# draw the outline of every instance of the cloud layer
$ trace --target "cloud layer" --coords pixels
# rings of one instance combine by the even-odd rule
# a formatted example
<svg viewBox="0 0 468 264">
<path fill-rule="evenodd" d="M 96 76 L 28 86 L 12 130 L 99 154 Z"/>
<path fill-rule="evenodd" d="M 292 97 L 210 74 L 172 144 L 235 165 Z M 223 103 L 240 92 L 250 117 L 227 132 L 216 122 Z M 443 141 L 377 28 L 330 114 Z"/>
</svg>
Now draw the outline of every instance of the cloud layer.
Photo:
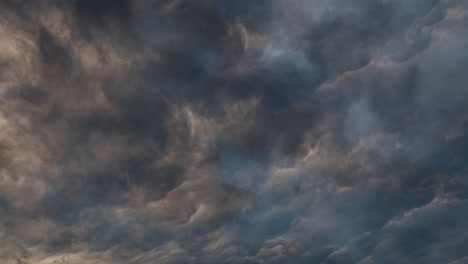
<svg viewBox="0 0 468 264">
<path fill-rule="evenodd" d="M 2 263 L 243 263 L 322 263 L 326 264 L 369 263 L 467 263 L 468 229 L 468 87 L 468 52 L 468 3 L 460 0 L 296 0 L 235 1 L 179 0 L 81 0 L 55 1 L 4 0 L 0 2 L 0 259 Z"/>
</svg>

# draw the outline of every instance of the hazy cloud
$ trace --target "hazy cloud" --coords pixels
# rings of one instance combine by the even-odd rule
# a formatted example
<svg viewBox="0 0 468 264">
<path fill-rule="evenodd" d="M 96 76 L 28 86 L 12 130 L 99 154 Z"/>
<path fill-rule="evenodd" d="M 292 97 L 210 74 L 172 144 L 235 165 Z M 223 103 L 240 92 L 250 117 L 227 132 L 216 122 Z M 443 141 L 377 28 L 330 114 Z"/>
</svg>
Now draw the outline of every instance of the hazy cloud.
<svg viewBox="0 0 468 264">
<path fill-rule="evenodd" d="M 468 4 L 458 0 L 336 0 L 326 1 L 304 0 L 231 1 L 181 0 L 90 0 L 44 1 L 6 0 L 0 3 L 0 238 L 0 260 L 6 263 L 347 263 L 467 263 L 468 228 L 467 223 L 468 124 L 467 87 Z"/>
</svg>

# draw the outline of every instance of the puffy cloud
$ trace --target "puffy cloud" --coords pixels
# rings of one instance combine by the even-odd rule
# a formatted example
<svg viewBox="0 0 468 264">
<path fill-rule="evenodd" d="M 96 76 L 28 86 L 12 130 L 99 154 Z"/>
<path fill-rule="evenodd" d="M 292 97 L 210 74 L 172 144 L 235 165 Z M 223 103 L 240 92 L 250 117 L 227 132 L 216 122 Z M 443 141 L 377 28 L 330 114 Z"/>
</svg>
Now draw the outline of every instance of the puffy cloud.
<svg viewBox="0 0 468 264">
<path fill-rule="evenodd" d="M 156 0 L 42 1 L 6 0 L 0 3 L 0 239 L 0 261 L 4 263 L 331 263 L 466 263 L 466 224 L 468 121 L 466 82 L 468 5 L 460 0 L 414 0 L 351 1 L 279 0 L 255 1 Z"/>
</svg>

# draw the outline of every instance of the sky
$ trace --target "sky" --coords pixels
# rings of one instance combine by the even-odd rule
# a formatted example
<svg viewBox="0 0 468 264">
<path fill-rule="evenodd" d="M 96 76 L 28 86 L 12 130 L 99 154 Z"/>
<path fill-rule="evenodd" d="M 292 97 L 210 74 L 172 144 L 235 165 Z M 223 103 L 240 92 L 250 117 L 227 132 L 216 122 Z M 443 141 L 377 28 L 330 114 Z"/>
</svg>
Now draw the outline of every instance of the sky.
<svg viewBox="0 0 468 264">
<path fill-rule="evenodd" d="M 468 264 L 468 1 L 461 0 L 64 0 L 0 0 L 0 262 L 8 264 L 196 264 L 208 263 L 267 264 L 271 263 L 368 264 L 387 263 Z"/>
</svg>

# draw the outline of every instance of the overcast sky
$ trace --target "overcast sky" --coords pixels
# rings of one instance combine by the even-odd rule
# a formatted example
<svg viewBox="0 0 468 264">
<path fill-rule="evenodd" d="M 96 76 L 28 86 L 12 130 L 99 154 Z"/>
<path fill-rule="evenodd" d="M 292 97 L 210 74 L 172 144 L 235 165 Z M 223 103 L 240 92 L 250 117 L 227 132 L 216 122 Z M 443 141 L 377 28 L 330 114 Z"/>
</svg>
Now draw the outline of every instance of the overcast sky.
<svg viewBox="0 0 468 264">
<path fill-rule="evenodd" d="M 17 0 L 0 0 L 0 262 L 10 264 L 183 264 L 225 263 L 252 264 L 274 263 L 365 264 L 468 264 L 468 0 Z"/>
</svg>

